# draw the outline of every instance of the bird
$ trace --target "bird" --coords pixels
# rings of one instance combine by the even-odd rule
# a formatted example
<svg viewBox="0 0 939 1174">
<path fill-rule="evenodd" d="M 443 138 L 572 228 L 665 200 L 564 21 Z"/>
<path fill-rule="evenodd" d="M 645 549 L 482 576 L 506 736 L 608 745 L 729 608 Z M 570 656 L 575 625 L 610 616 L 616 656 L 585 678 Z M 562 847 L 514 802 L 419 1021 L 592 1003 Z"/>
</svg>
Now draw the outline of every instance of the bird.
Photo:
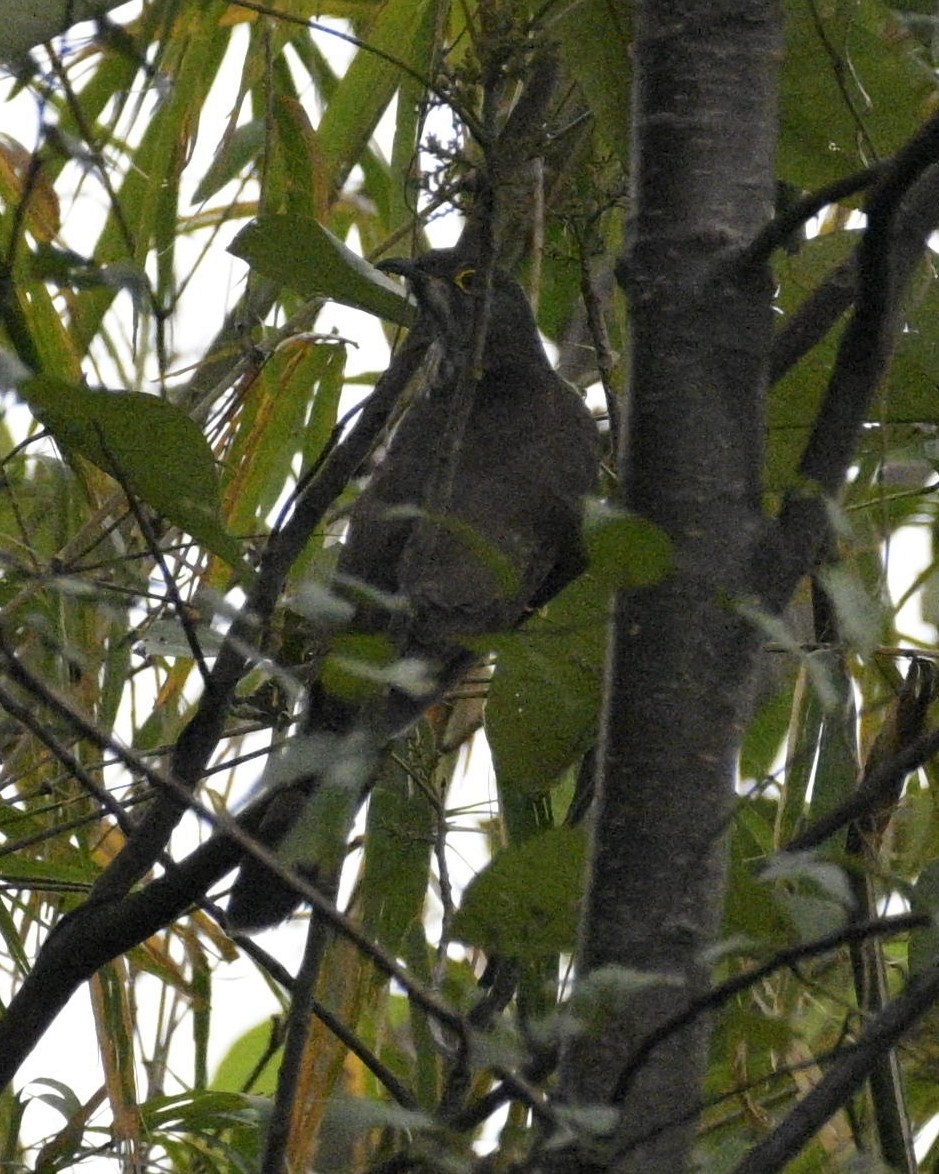
<svg viewBox="0 0 939 1174">
<path fill-rule="evenodd" d="M 364 751 L 358 799 L 364 798 L 375 769 L 375 754 L 407 729 L 479 659 L 479 642 L 486 634 L 513 630 L 584 569 L 583 520 L 585 500 L 597 487 L 600 439 L 596 424 L 578 392 L 552 369 L 524 289 L 510 274 L 494 268 L 488 281 L 477 250 L 465 240 L 455 246 L 380 262 L 381 271 L 404 278 L 418 307 L 413 331 L 430 340 L 423 377 L 378 466 L 352 508 L 336 568 L 336 589 L 353 601 L 352 631 L 386 638 L 398 665 L 421 665 L 420 683 L 411 689 L 393 681 L 363 698 L 331 692 L 322 679 L 310 686 L 300 727 L 308 745 L 319 747 L 325 772 L 335 768 L 336 758 Z M 255 932 L 283 921 L 300 904 L 299 894 L 254 857 L 244 858 L 229 898 L 226 921 L 232 931 Z M 258 836 L 269 847 L 281 846 L 318 783 L 317 771 L 308 769 L 273 796 Z M 319 884 L 323 878 L 315 862 L 300 871 Z"/>
</svg>

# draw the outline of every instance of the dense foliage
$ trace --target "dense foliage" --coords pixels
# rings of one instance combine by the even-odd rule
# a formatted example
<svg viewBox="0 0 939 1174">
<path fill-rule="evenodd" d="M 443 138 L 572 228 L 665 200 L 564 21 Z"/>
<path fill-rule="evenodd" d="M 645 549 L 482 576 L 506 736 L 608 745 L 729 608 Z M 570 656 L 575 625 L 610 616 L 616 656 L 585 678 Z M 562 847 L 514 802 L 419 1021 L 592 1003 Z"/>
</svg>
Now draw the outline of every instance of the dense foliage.
<svg viewBox="0 0 939 1174">
<path fill-rule="evenodd" d="M 159 788 L 200 705 L 228 623 L 251 592 L 302 472 L 319 466 L 385 361 L 385 346 L 411 318 L 401 293 L 362 259 L 417 250 L 454 232 L 453 210 L 471 211 L 483 176 L 495 186 L 502 260 L 520 268 L 562 372 L 592 395 L 609 441 L 604 490 L 616 496 L 614 437 L 624 429 L 629 315 L 613 276 L 630 209 L 631 30 L 622 5 L 428 0 L 145 1 L 75 29 L 14 62 L 0 108 L 0 511 L 0 915 L 7 997 L 20 987 L 50 929 L 89 895 L 146 894 L 146 876 L 113 873 L 138 808 Z M 344 923 L 318 976 L 316 1014 L 285 1094 L 296 1107 L 293 1131 L 278 1101 L 290 1169 L 477 1169 L 480 1137 L 495 1147 L 490 1170 L 529 1162 L 534 1141 L 594 1135 L 601 1156 L 609 1118 L 551 1101 L 558 1043 L 573 1031 L 597 1031 L 647 978 L 625 969 L 597 973 L 566 1003 L 585 870 L 585 810 L 599 721 L 610 591 L 660 583 L 672 568 L 670 541 L 658 528 L 594 502 L 587 519 L 589 571 L 520 632 L 491 641 L 499 662 L 394 749 L 349 849 Z M 901 990 L 935 963 L 939 820 L 931 742 L 937 578 L 932 543 L 939 469 L 939 285 L 930 256 L 906 246 L 901 224 L 894 243 L 908 274 L 895 353 L 872 406 L 842 494 L 829 500 L 830 538 L 822 564 L 781 617 L 757 601 L 733 601 L 762 632 L 758 703 L 743 739 L 722 936 L 710 955 L 716 987 L 689 1014 L 714 1016 L 711 1059 L 699 1105 L 676 1105 L 676 1115 L 702 1113 L 695 1157 L 704 1171 L 736 1170 Z M 786 0 L 774 210 L 766 207 L 777 323 L 761 485 L 769 515 L 795 484 L 852 302 L 864 195 L 937 105 L 935 15 L 926 3 L 899 13 L 874 0 Z M 246 949 L 287 1012 L 290 982 L 280 960 L 226 936 L 211 900 L 103 965 L 91 981 L 98 1091 L 82 1102 L 61 1073 L 0 1098 L 0 1155 L 11 1170 L 38 1161 L 20 1133 L 29 1098 L 47 1096 L 62 1117 L 42 1142 L 42 1169 L 257 1170 L 284 1027 L 244 1007 L 237 1040 L 215 1072 L 208 1065 L 216 987 L 236 949 Z M 239 628 L 237 690 L 199 769 L 198 812 L 183 823 L 188 849 L 231 809 L 233 794 L 285 739 L 326 598 L 312 586 L 327 573 L 355 481 L 347 476 L 317 529 L 284 570 L 261 643 Z M 789 1151 L 791 1170 L 838 1169 L 865 1153 L 914 1170 L 907 1140 L 939 1115 L 934 1012 L 927 999 L 912 1009 L 898 1050 L 872 1062 Z M 334 647 L 331 671 L 360 685 L 377 672 L 365 646 Z M 881 794 L 826 839 L 817 820 L 840 809 L 864 779 Z M 470 746 L 484 697 L 492 776 Z M 463 846 L 472 839 L 480 873 L 460 892 Z M 469 809 L 457 779 L 468 763 L 479 781 Z M 479 987 L 485 956 L 501 957 L 494 985 Z M 138 1015 L 157 983 L 160 1012 Z"/>
</svg>

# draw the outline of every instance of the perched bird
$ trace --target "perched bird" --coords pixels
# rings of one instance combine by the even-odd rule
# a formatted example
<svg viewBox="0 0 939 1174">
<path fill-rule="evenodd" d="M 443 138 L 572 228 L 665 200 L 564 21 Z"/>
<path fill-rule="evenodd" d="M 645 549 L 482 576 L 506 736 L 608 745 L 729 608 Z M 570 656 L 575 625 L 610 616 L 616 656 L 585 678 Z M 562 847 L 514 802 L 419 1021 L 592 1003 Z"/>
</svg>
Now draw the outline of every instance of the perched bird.
<svg viewBox="0 0 939 1174">
<path fill-rule="evenodd" d="M 517 281 L 496 270 L 488 291 L 471 249 L 459 246 L 381 264 L 382 270 L 405 277 L 419 308 L 415 329 L 431 340 L 423 382 L 394 434 L 385 457 L 353 507 L 336 574 L 357 604 L 352 629 L 387 635 L 396 655 L 425 665 L 428 687 L 417 691 L 390 686 L 366 703 L 328 693 L 321 682 L 311 687 L 302 731 L 345 740 L 359 732 L 378 748 L 402 732 L 463 675 L 478 655 L 463 642 L 486 633 L 512 629 L 582 570 L 581 524 L 584 498 L 596 485 L 600 444 L 595 423 L 576 391 L 554 372 L 543 349 L 529 303 Z M 253 931 L 279 922 L 295 908 L 301 899 L 258 860 L 244 860 L 227 908 L 230 927 Z M 269 847 L 281 843 L 318 782 L 315 773 L 291 782 L 273 799 L 260 831 Z M 400 601 L 401 607 L 385 607 L 387 598 Z"/>
</svg>

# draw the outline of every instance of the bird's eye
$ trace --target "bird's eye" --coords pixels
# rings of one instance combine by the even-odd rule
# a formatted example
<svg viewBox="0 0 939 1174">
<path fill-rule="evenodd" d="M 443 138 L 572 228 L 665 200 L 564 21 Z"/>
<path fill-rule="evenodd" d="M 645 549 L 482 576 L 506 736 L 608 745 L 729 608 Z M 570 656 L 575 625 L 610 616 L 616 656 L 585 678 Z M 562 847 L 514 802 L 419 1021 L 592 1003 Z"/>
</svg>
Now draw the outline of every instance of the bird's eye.
<svg viewBox="0 0 939 1174">
<path fill-rule="evenodd" d="M 470 265 L 457 271 L 453 278 L 454 283 L 462 292 L 470 292 L 475 287 L 476 277 L 476 269 Z"/>
</svg>

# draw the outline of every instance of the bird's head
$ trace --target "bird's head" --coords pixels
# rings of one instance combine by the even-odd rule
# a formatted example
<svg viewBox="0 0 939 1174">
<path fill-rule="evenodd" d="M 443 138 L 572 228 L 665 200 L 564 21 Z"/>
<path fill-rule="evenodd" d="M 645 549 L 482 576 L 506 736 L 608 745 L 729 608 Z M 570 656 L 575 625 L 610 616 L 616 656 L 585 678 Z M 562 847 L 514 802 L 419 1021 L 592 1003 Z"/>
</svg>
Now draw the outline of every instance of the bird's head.
<svg viewBox="0 0 939 1174">
<path fill-rule="evenodd" d="M 379 269 L 405 278 L 418 304 L 422 329 L 427 329 L 452 352 L 470 353 L 484 293 L 484 273 L 464 248 L 434 249 L 415 258 L 390 258 L 377 264 Z M 482 362 L 484 369 L 493 370 L 535 361 L 547 363 L 530 306 L 521 286 L 505 272 L 498 269 L 493 273 Z"/>
</svg>

